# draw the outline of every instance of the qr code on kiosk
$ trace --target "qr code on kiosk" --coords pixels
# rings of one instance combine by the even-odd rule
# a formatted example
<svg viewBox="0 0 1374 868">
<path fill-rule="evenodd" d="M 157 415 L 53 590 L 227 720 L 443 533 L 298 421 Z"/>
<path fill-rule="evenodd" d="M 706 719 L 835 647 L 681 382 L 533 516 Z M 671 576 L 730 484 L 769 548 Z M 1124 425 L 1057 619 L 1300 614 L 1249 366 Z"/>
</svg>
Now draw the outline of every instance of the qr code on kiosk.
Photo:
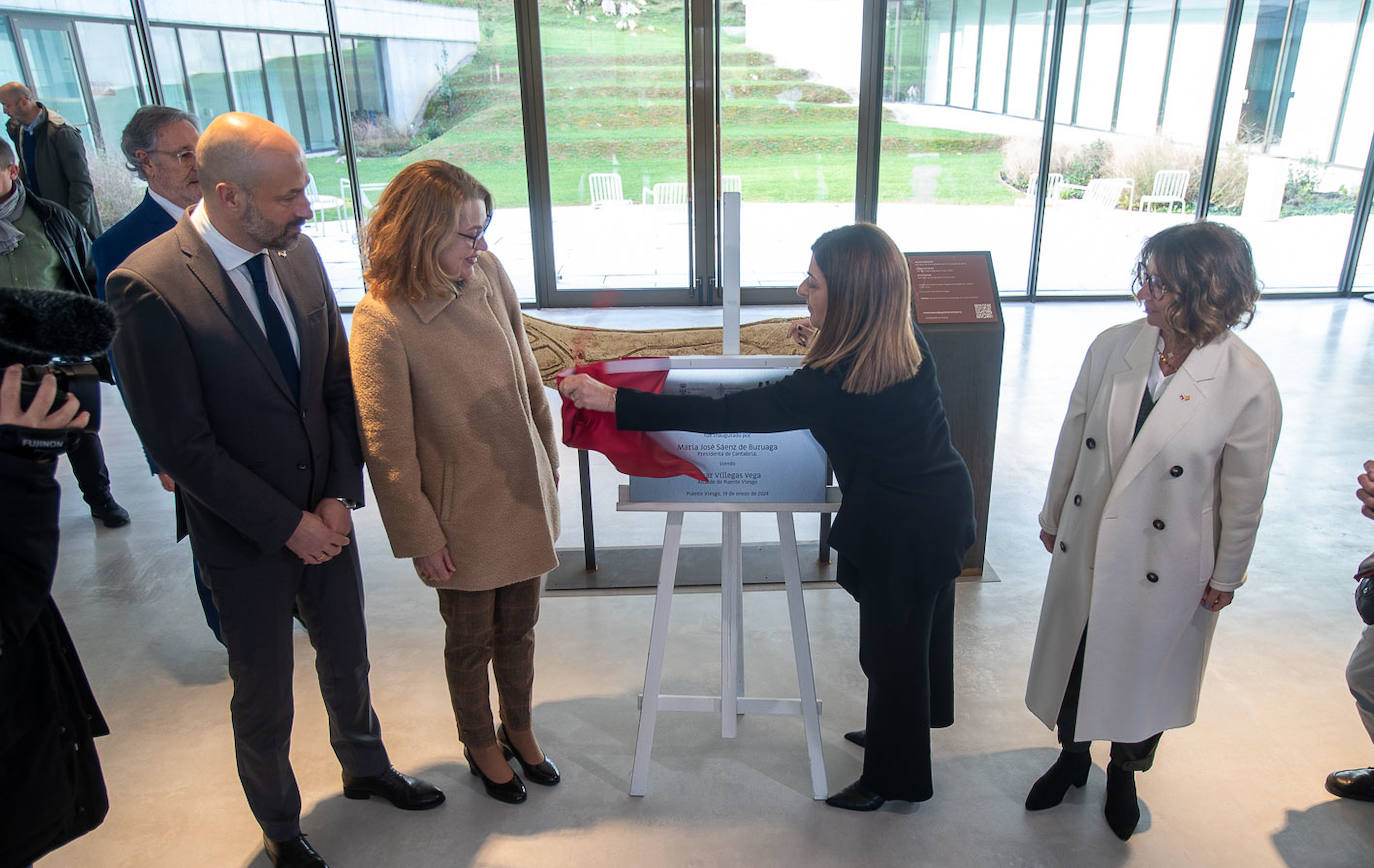
<svg viewBox="0 0 1374 868">
<path fill-rule="evenodd" d="M 993 318 L 993 312 L 992 305 L 987 303 L 976 303 L 974 306 L 975 319 L 989 319 Z"/>
</svg>

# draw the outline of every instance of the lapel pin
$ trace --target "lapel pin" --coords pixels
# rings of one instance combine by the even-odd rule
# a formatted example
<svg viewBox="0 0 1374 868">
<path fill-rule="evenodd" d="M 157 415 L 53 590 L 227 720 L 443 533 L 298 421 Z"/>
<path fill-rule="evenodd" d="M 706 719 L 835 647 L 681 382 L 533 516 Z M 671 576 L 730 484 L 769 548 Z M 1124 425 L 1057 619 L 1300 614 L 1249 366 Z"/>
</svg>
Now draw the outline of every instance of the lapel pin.
<svg viewBox="0 0 1374 868">
<path fill-rule="evenodd" d="M 1179 396 L 1181 401 L 1191 401 L 1191 394 L 1182 394 Z"/>
</svg>

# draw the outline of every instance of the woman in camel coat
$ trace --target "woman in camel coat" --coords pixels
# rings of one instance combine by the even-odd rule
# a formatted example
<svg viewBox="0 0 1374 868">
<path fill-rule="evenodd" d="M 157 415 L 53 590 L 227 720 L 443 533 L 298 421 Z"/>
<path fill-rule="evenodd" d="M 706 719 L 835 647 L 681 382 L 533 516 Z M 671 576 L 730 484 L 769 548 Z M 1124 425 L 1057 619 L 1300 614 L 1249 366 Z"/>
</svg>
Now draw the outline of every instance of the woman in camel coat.
<svg viewBox="0 0 1374 868">
<path fill-rule="evenodd" d="M 1110 328 L 1097 337 L 1086 354 L 1060 434 L 1040 520 L 1042 541 L 1053 554 L 1029 677 L 1026 704 L 1046 726 L 1059 728 L 1062 756 L 1031 790 L 1025 806 L 1034 811 L 1057 805 L 1070 785 L 1083 786 L 1091 760 L 1087 750 L 1092 739 L 1112 741 L 1105 811 L 1109 826 L 1126 840 L 1140 818 L 1133 773 L 1149 769 L 1162 731 L 1192 724 L 1217 616 L 1245 581 L 1281 423 L 1280 397 L 1265 362 L 1229 329 L 1252 315 L 1258 291 L 1249 244 L 1233 228 L 1205 222 L 1171 227 L 1146 241 L 1136 273 L 1146 318 Z"/>
<path fill-rule="evenodd" d="M 446 628 L 445 663 L 455 715 L 469 765 L 494 799 L 523 802 L 526 792 L 505 758 L 517 757 L 527 778 L 542 784 L 558 783 L 558 771 L 539 749 L 531 728 L 534 627 L 538 614 L 541 575 L 557 565 L 554 543 L 558 534 L 557 449 L 552 420 L 510 280 L 484 240 L 491 204 L 490 192 L 462 169 L 433 159 L 405 167 L 384 191 L 366 234 L 368 292 L 354 312 L 351 345 L 352 365 L 367 467 L 394 556 L 413 559 L 419 578 L 437 590 Z M 502 729 L 494 731 L 488 697 L 487 663 L 491 663 L 501 701 Z"/>
</svg>

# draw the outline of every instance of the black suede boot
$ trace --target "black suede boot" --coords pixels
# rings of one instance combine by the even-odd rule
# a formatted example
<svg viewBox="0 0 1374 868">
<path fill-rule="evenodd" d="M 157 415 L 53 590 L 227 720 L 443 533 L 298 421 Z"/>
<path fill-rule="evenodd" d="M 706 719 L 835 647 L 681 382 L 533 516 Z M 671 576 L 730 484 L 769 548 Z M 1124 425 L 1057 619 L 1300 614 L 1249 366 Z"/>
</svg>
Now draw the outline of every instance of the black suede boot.
<svg viewBox="0 0 1374 868">
<path fill-rule="evenodd" d="M 1091 757 L 1088 751 L 1074 752 L 1062 751 L 1054 763 L 1033 785 L 1026 799 L 1025 805 L 1027 810 L 1038 811 L 1056 806 L 1061 803 L 1070 786 L 1082 787 L 1086 782 L 1091 765 Z"/>
<path fill-rule="evenodd" d="M 1137 797 L 1133 771 L 1126 770 L 1113 763 L 1108 763 L 1107 770 L 1106 800 L 1103 812 L 1108 824 L 1117 837 L 1124 841 L 1129 839 L 1137 827 L 1140 817 L 1140 809 Z"/>
</svg>

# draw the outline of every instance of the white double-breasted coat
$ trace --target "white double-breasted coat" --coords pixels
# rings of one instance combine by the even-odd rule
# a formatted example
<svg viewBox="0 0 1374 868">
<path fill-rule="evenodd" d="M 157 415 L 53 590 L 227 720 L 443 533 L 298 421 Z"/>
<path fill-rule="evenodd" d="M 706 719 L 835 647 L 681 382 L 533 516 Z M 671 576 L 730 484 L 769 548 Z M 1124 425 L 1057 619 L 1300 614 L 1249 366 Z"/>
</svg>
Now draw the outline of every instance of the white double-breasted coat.
<svg viewBox="0 0 1374 868">
<path fill-rule="evenodd" d="M 1216 615 L 1198 605 L 1209 582 L 1216 590 L 1236 590 L 1245 580 L 1281 423 L 1280 399 L 1271 373 L 1255 352 L 1229 331 L 1191 353 L 1166 386 L 1133 443 L 1133 432 L 1151 363 L 1155 364 L 1158 329 L 1141 320 L 1109 328 L 1095 339 L 1084 359 L 1058 439 L 1040 525 L 1056 538 L 1029 676 L 1026 704 L 1048 727 L 1054 727 L 1085 624 L 1087 631 L 1076 739 L 1137 742 L 1163 730 L 1189 725 L 1194 719 Z"/>
</svg>

